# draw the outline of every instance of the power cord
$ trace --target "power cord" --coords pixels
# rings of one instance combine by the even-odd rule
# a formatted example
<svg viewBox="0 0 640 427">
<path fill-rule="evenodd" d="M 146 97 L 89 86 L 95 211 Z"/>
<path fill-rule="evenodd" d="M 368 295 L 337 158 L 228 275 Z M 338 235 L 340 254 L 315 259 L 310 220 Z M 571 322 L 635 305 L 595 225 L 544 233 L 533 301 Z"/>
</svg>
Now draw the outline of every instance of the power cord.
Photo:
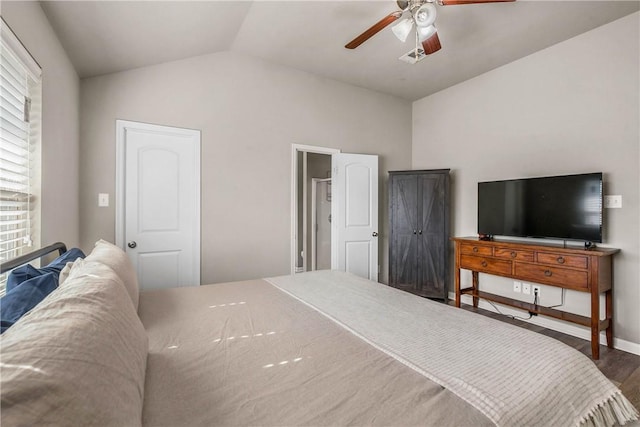
<svg viewBox="0 0 640 427">
<path fill-rule="evenodd" d="M 533 306 L 537 308 L 539 304 L 539 300 L 538 289 L 534 289 L 534 297 Z M 538 313 L 536 312 L 529 311 L 529 315 L 532 316 L 537 316 Z"/>
<path fill-rule="evenodd" d="M 532 318 L 532 313 L 529 313 L 529 317 L 527 318 L 506 314 L 500 311 L 500 309 L 491 301 L 487 300 L 487 301 L 496 311 L 499 314 L 512 319 L 515 320 L 528 320 Z"/>
<path fill-rule="evenodd" d="M 533 312 L 529 311 L 529 317 L 523 317 L 512 315 L 507 314 L 502 312 L 492 301 L 486 300 L 495 310 L 499 314 L 514 320 L 530 320 L 533 316 L 537 316 L 538 313 Z M 565 293 L 566 289 L 562 289 L 561 298 L 561 302 L 560 304 L 547 307 L 548 308 L 553 308 L 563 306 L 565 302 Z M 539 298 L 538 291 L 534 289 L 534 298 L 533 302 L 534 306 L 539 306 Z"/>
<path fill-rule="evenodd" d="M 562 288 L 561 291 L 561 303 L 556 305 L 550 306 L 547 308 L 554 308 L 563 306 L 565 302 L 565 295 L 566 289 Z"/>
</svg>

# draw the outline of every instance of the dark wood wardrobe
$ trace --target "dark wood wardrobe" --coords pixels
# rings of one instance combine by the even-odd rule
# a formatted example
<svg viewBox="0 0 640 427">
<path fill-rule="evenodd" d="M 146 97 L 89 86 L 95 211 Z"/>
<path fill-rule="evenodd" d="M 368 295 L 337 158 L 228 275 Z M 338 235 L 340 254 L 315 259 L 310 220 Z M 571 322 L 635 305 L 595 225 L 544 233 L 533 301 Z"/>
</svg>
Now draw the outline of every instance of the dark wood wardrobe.
<svg viewBox="0 0 640 427">
<path fill-rule="evenodd" d="M 390 226 L 389 249 L 389 285 L 424 297 L 441 299 L 446 302 L 448 297 L 449 249 L 449 169 L 432 170 L 389 171 L 389 210 Z"/>
</svg>

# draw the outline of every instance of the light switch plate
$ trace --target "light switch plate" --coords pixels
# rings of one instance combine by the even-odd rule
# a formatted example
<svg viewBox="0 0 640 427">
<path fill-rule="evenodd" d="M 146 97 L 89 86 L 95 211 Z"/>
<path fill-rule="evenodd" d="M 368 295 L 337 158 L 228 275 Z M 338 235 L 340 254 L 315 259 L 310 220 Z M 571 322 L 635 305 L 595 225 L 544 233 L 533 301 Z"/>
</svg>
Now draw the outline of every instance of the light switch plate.
<svg viewBox="0 0 640 427">
<path fill-rule="evenodd" d="M 107 193 L 99 193 L 98 196 L 98 206 L 101 207 L 108 207 L 109 205 L 109 194 Z"/>
<path fill-rule="evenodd" d="M 622 196 L 620 195 L 607 195 L 605 196 L 604 197 L 604 207 L 607 208 L 622 208 Z"/>
</svg>

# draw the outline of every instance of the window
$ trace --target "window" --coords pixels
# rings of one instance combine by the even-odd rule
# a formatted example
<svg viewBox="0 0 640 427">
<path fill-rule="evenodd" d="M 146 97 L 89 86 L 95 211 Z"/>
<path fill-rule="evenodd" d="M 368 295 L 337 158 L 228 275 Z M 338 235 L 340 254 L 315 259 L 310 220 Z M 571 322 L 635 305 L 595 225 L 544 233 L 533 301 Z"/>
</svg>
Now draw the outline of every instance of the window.
<svg viewBox="0 0 640 427">
<path fill-rule="evenodd" d="M 0 260 L 4 262 L 30 251 L 34 245 L 39 246 L 39 217 L 40 161 L 41 87 L 40 68 L 2 19 L 0 61 L 0 198 Z M 4 293 L 5 277 L 0 277 L 0 294 Z"/>
</svg>

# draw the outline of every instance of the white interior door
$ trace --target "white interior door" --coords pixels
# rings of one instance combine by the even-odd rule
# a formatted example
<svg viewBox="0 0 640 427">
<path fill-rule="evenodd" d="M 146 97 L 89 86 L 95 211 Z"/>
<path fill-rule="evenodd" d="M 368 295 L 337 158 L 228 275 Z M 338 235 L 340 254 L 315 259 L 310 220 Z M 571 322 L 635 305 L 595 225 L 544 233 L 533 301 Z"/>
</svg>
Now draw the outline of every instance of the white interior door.
<svg viewBox="0 0 640 427">
<path fill-rule="evenodd" d="M 136 269 L 141 289 L 148 289 L 200 285 L 200 131 L 117 120 L 118 169 L 117 244 L 125 249 Z"/>
<path fill-rule="evenodd" d="M 378 156 L 373 155 L 351 154 L 340 153 L 332 155 L 332 269 L 346 271 L 371 280 L 377 281 L 378 275 Z"/>
</svg>

